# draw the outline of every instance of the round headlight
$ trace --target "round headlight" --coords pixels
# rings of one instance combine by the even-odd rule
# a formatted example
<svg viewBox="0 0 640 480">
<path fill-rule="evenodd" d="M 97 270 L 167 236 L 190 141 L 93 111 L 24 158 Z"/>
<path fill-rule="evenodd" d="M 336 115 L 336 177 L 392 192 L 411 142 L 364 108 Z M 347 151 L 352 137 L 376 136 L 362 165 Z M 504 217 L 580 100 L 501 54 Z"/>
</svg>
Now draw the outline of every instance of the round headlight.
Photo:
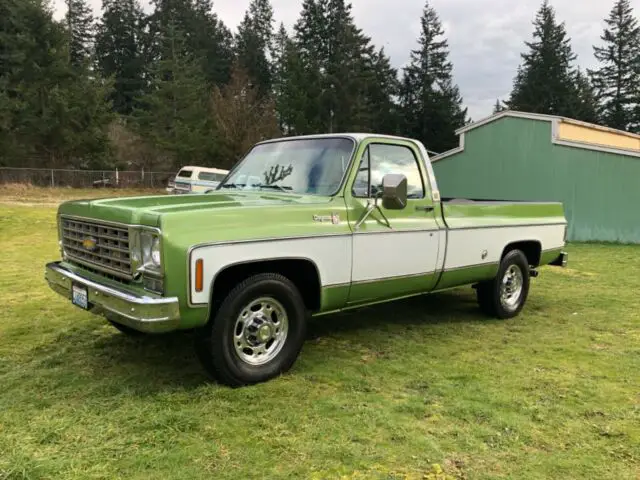
<svg viewBox="0 0 640 480">
<path fill-rule="evenodd" d="M 159 237 L 153 237 L 151 249 L 151 258 L 154 265 L 159 266 L 160 266 L 161 262 L 160 243 Z"/>
</svg>

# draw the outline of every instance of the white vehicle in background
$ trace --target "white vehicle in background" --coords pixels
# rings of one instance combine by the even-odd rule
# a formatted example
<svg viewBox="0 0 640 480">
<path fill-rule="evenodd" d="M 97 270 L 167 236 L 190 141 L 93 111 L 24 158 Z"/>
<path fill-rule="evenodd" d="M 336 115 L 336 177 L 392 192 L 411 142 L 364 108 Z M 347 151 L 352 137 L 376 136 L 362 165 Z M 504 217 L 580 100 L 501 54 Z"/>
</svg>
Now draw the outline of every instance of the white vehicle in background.
<svg viewBox="0 0 640 480">
<path fill-rule="evenodd" d="M 181 168 L 175 178 L 175 185 L 173 191 L 176 194 L 205 193 L 216 188 L 221 181 L 228 175 L 228 170 L 195 166 L 186 166 Z"/>
<path fill-rule="evenodd" d="M 173 193 L 175 188 L 175 177 L 173 177 L 169 179 L 167 184 L 166 191 L 169 193 Z"/>
</svg>

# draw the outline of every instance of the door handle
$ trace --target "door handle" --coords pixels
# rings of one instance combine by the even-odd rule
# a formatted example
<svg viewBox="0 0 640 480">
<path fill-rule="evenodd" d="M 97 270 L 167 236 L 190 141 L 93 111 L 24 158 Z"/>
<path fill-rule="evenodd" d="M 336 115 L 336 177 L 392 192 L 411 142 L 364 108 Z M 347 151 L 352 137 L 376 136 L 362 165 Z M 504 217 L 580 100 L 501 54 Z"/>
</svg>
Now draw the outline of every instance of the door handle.
<svg viewBox="0 0 640 480">
<path fill-rule="evenodd" d="M 433 206 L 423 205 L 419 205 L 414 208 L 418 211 L 421 211 L 430 212 L 434 210 L 434 208 Z"/>
</svg>

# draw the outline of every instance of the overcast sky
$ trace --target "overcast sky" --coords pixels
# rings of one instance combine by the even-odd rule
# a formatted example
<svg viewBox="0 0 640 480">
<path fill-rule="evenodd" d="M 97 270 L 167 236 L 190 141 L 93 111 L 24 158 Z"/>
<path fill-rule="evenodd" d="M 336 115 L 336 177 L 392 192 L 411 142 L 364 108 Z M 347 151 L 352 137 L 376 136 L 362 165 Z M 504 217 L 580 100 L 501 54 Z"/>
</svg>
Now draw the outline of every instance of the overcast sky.
<svg viewBox="0 0 640 480">
<path fill-rule="evenodd" d="M 530 39 L 533 29 L 531 23 L 542 0 L 431 0 L 443 23 L 449 43 L 456 81 L 460 87 L 471 117 L 476 121 L 490 114 L 496 98 L 506 98 L 510 91 L 513 77 L 520 60 L 520 52 L 524 50 L 524 41 Z M 419 21 L 425 0 L 352 0 L 353 12 L 357 24 L 379 46 L 384 46 L 394 65 L 399 68 L 407 62 L 410 50 L 415 48 L 420 26 Z M 613 4 L 614 0 L 551 0 L 561 21 L 565 22 L 580 65 L 587 68 L 593 65 L 592 44 L 598 43 L 604 24 Z M 251 0 L 214 0 L 214 10 L 234 32 Z M 277 22 L 283 22 L 290 29 L 299 16 L 302 0 L 272 0 Z M 64 0 L 53 0 L 57 17 L 64 15 Z M 631 0 L 636 15 L 640 17 L 640 0 Z M 99 15 L 101 0 L 89 0 Z"/>
</svg>

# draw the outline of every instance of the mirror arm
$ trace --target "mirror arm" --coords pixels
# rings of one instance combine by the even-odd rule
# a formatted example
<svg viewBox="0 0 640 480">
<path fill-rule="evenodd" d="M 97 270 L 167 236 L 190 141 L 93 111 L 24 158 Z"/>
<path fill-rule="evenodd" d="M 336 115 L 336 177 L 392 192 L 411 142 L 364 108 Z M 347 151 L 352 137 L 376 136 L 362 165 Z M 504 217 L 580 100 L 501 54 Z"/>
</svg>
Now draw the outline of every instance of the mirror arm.
<svg viewBox="0 0 640 480">
<path fill-rule="evenodd" d="M 376 204 L 369 201 L 367 205 L 366 209 L 363 215 L 358 221 L 353 228 L 358 231 L 360 227 L 369 216 L 376 207 Z"/>
<path fill-rule="evenodd" d="M 355 225 L 353 229 L 358 230 L 364 222 L 370 215 L 373 211 L 373 210 L 377 209 L 383 218 L 388 228 L 392 228 L 389 221 L 383 211 L 378 204 L 378 197 L 374 197 L 373 203 L 369 199 L 365 212 Z"/>
<path fill-rule="evenodd" d="M 392 228 L 388 219 L 384 213 L 382 209 L 378 204 L 378 197 L 375 197 L 374 202 L 374 207 L 377 208 L 377 209 L 384 220 L 388 228 L 392 229 Z M 382 195 L 382 193 L 379 194 Z"/>
</svg>

